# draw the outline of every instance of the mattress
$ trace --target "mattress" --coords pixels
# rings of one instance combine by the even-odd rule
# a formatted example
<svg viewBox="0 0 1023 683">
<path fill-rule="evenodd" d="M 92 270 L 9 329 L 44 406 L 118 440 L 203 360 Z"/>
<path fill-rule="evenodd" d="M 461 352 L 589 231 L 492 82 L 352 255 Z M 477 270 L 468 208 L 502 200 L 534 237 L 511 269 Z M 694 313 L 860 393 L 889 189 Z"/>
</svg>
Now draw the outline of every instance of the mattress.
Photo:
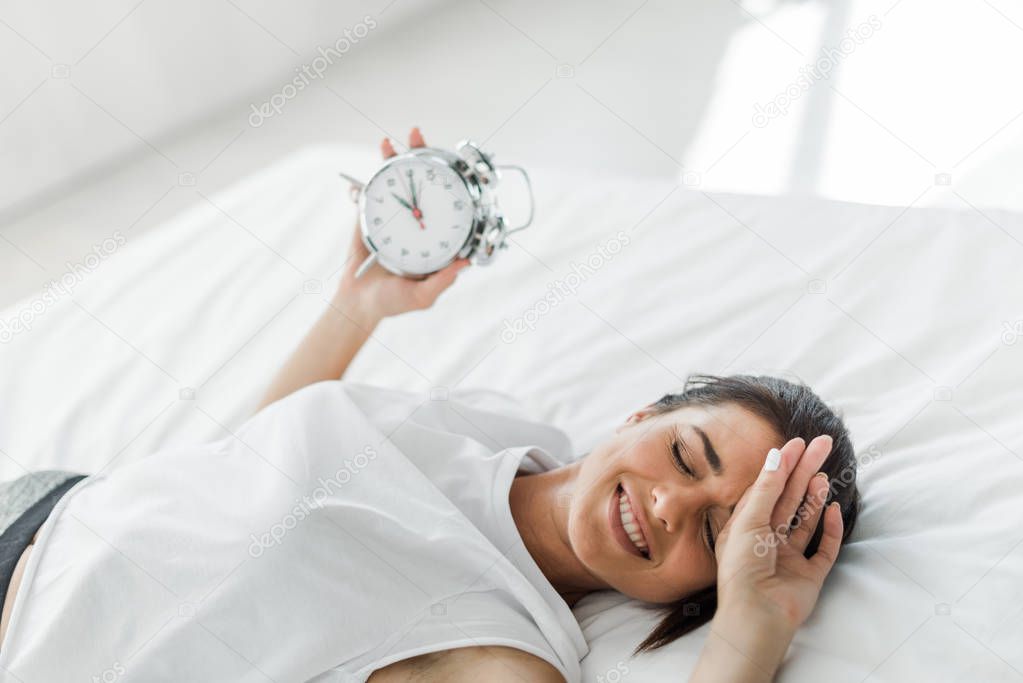
<svg viewBox="0 0 1023 683">
<path fill-rule="evenodd" d="M 607 437 L 630 412 L 682 386 L 689 372 L 772 374 L 806 382 L 844 415 L 859 455 L 863 513 L 810 618 L 795 637 L 777 681 L 1023 681 L 1023 268 L 1023 217 L 1002 211 L 867 206 L 808 198 L 775 198 L 708 193 L 663 181 L 620 177 L 611 172 L 532 168 L 538 218 L 490 266 L 469 268 L 432 308 L 383 321 L 348 371 L 352 380 L 426 392 L 434 401 L 474 387 L 514 395 L 529 415 L 565 429 L 580 456 Z M 28 469 L 53 468 L 95 472 L 141 458 L 161 447 L 219 438 L 232 432 L 254 410 L 271 377 L 325 305 L 336 282 L 356 216 L 338 171 L 367 178 L 379 161 L 372 147 L 322 146 L 302 150 L 220 192 L 197 193 L 193 207 L 144 235 L 111 225 L 110 238 L 68 266 L 67 287 L 49 286 L 0 314 L 0 477 L 11 478 Z M 588 596 L 574 608 L 592 650 L 582 663 L 585 680 L 678 680 L 692 669 L 707 632 L 706 626 L 655 653 L 629 657 L 657 617 L 641 605 L 609 592 Z"/>
</svg>

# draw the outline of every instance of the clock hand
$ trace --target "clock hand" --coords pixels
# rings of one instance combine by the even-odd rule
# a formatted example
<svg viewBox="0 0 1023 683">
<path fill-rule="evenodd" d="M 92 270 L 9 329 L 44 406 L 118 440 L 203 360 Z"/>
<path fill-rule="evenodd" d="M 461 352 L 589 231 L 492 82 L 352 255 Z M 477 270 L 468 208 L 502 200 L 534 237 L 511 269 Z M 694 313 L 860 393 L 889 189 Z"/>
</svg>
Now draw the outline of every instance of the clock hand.
<svg viewBox="0 0 1023 683">
<path fill-rule="evenodd" d="M 395 173 L 398 177 L 398 179 L 401 184 L 403 189 L 406 189 L 407 193 L 410 197 L 411 205 L 405 201 L 401 202 L 412 211 L 416 208 L 416 203 L 414 189 L 409 188 L 405 183 L 400 172 L 395 171 Z M 410 169 L 407 175 L 408 175 L 411 183 L 412 172 Z"/>
<path fill-rule="evenodd" d="M 411 211 L 415 208 L 407 202 L 407 201 L 396 194 L 392 192 L 392 196 L 403 206 Z"/>
<path fill-rule="evenodd" d="M 417 192 L 412 176 L 411 170 L 409 173 L 410 187 L 412 190 L 414 210 L 413 214 L 418 220 L 422 230 L 426 229 L 422 219 L 422 212 L 418 205 L 418 197 L 421 192 Z M 420 181 L 419 190 L 421 191 L 422 180 Z"/>
<path fill-rule="evenodd" d="M 425 226 L 422 220 L 422 212 L 418 205 L 417 189 L 415 183 L 413 175 L 413 171 L 410 168 L 407 173 L 409 182 L 409 185 L 413 208 L 413 215 L 417 220 L 420 226 L 421 230 L 425 230 Z"/>
<path fill-rule="evenodd" d="M 425 226 L 422 220 L 422 213 L 416 204 L 416 198 L 415 189 L 413 186 L 413 171 L 410 169 L 407 174 L 409 178 L 409 191 L 412 201 L 411 205 L 397 196 L 398 195 L 394 195 L 397 200 L 403 205 L 411 210 L 414 216 L 419 224 L 421 229 L 425 231 Z M 404 187 L 404 185 L 400 173 L 397 173 L 400 182 L 401 180 Z"/>
<path fill-rule="evenodd" d="M 425 230 L 425 226 L 422 220 L 422 214 L 421 210 L 413 206 L 396 194 L 392 192 L 392 196 L 403 206 L 411 211 L 414 217 L 418 222 L 421 229 Z"/>
<path fill-rule="evenodd" d="M 416 189 L 415 184 L 413 178 L 413 172 L 410 168 L 407 173 L 409 180 L 409 186 L 411 197 L 412 205 L 418 210 L 418 205 Z"/>
</svg>

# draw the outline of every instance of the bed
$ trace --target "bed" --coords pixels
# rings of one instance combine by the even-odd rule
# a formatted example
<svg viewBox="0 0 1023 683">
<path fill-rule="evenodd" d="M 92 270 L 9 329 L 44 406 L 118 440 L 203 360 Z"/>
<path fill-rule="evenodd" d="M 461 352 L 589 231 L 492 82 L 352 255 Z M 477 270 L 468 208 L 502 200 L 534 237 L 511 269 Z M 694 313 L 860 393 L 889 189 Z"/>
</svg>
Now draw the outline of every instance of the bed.
<svg viewBox="0 0 1023 683">
<path fill-rule="evenodd" d="M 826 583 L 818 607 L 794 640 L 778 681 L 1022 681 L 1023 671 L 1023 216 L 1000 211 L 868 206 L 808 198 L 773 198 L 707 193 L 675 183 L 553 168 L 531 168 L 538 218 L 491 266 L 468 269 L 431 310 L 384 321 L 349 370 L 350 379 L 422 392 L 432 400 L 449 400 L 481 388 L 512 395 L 526 414 L 562 427 L 581 456 L 633 410 L 682 385 L 689 372 L 774 374 L 806 382 L 844 414 L 859 455 L 863 508 L 856 531 Z M 10 478 L 32 468 L 64 468 L 90 472 L 118 466 L 165 446 L 225 437 L 252 412 L 269 378 L 318 315 L 336 282 L 356 216 L 337 171 L 367 178 L 379 160 L 371 147 L 322 146 L 301 150 L 220 193 L 197 193 L 193 207 L 145 235 L 113 226 L 103 259 L 82 259 L 72 296 L 36 294 L 3 312 L 0 321 L 26 320 L 0 344 L 0 478 Z M 595 594 L 574 608 L 592 650 L 582 663 L 585 681 L 682 681 L 697 660 L 707 626 L 656 653 L 629 658 L 657 617 L 643 606 L 613 594 Z"/>
</svg>

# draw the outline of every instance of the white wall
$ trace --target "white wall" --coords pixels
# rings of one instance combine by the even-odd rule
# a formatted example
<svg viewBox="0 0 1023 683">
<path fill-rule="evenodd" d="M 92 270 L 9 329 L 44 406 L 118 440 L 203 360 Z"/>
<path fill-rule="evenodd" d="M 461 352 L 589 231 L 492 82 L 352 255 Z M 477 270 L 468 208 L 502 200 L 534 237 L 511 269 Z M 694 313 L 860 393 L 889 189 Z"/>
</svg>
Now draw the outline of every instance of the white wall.
<svg viewBox="0 0 1023 683">
<path fill-rule="evenodd" d="M 0 6 L 0 106 L 0 211 L 8 214 L 34 199 L 46 199 L 102 168 L 136 154 L 156 154 L 176 165 L 160 143 L 169 135 L 214 114 L 225 107 L 279 87 L 294 74 L 293 69 L 317 57 L 316 47 L 329 47 L 369 15 L 376 26 L 369 39 L 439 3 L 433 0 L 353 1 L 300 0 L 285 3 L 266 0 L 109 0 L 102 2 L 24 1 Z"/>
<path fill-rule="evenodd" d="M 704 190 L 776 195 L 805 194 L 848 201 L 906 206 L 948 206 L 985 214 L 988 206 L 1023 211 L 1023 90 L 1016 85 L 1023 67 L 1023 6 L 1010 0 L 939 4 L 928 0 L 626 0 L 596 3 L 583 0 L 384 0 L 337 3 L 267 0 L 149 0 L 76 16 L 75 4 L 0 3 L 0 58 L 5 58 L 0 101 L 0 307 L 35 291 L 116 229 L 136 237 L 220 189 L 304 146 L 326 143 L 378 144 L 384 134 L 403 142 L 409 126 L 420 125 L 430 145 L 447 146 L 474 136 L 506 163 L 565 166 L 637 177 L 679 178 Z M 333 42 L 369 12 L 381 26 L 263 126 L 249 125 L 250 107 L 280 92 L 297 66 L 310 64 L 318 47 Z M 757 127 L 753 112 L 795 85 L 805 69 L 875 15 L 881 26 L 834 61 L 828 75 L 799 90 L 782 114 Z M 988 219 L 1010 248 L 1023 248 L 1023 239 Z M 70 79 L 50 79 L 53 62 L 71 63 Z M 120 120 L 124 127 L 74 88 L 78 87 Z"/>
</svg>

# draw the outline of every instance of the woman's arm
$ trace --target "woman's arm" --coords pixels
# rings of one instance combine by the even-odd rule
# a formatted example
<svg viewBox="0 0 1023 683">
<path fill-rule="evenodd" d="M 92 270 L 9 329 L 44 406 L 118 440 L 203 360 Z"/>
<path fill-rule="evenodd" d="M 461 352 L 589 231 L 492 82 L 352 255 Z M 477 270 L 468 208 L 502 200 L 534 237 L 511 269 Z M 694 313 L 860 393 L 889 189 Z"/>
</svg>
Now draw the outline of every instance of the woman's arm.
<svg viewBox="0 0 1023 683">
<path fill-rule="evenodd" d="M 375 262 L 358 280 L 354 275 L 359 266 L 369 255 L 356 225 L 338 288 L 326 309 L 273 379 L 257 410 L 307 385 L 325 380 L 341 378 L 355 356 L 383 318 L 430 307 L 441 293 L 453 283 L 458 273 L 470 262 L 466 259 L 459 259 L 443 269 L 422 280 L 414 280 L 394 275 Z M 413 127 L 409 140 L 411 147 L 423 147 L 425 143 L 418 129 Z M 393 146 L 386 138 L 380 147 L 385 158 L 396 155 Z"/>
<path fill-rule="evenodd" d="M 379 318 L 368 312 L 364 312 L 350 306 L 351 302 L 340 289 L 332 298 L 328 306 L 275 376 L 258 407 L 257 411 L 277 400 L 305 386 L 324 380 L 340 378 L 379 322 Z"/>
<path fill-rule="evenodd" d="M 827 477 L 817 472 L 832 448 L 831 436 L 823 435 L 805 445 L 801 438 L 792 439 L 775 455 L 770 454 L 756 482 L 743 494 L 715 546 L 718 559 L 718 608 L 711 622 L 711 630 L 689 683 L 747 683 L 772 681 L 795 633 L 813 609 L 824 580 L 837 558 L 842 536 L 842 517 L 836 503 L 823 508 L 829 489 Z M 803 555 L 822 513 L 825 527 L 816 553 L 809 559 Z M 797 520 L 790 529 L 789 520 Z"/>
<path fill-rule="evenodd" d="M 726 610 L 718 609 L 712 619 L 710 632 L 704 645 L 690 683 L 764 683 L 771 682 L 787 651 L 795 631 L 782 621 L 766 614 L 756 615 L 747 610 L 739 609 Z"/>
<path fill-rule="evenodd" d="M 565 679 L 554 666 L 534 655 L 515 648 L 502 646 L 474 646 L 441 651 L 417 656 L 396 662 L 375 671 L 368 679 L 368 683 L 407 683 L 414 680 L 420 683 L 477 683 L 481 682 L 510 683 L 564 683 Z"/>
</svg>

